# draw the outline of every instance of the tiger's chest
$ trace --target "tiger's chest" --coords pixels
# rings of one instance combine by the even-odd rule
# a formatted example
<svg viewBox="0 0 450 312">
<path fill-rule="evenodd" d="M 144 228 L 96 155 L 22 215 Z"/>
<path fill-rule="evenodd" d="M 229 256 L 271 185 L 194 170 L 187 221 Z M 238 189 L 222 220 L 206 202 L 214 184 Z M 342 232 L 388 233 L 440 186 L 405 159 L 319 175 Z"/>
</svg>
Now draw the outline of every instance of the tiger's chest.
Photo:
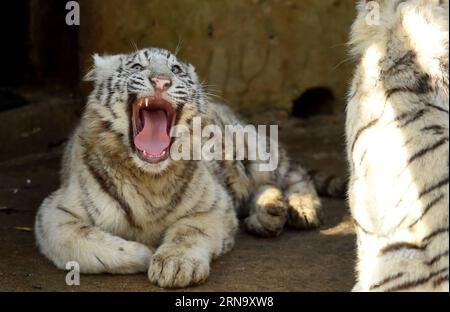
<svg viewBox="0 0 450 312">
<path fill-rule="evenodd" d="M 95 225 L 105 231 L 123 238 L 140 242 L 150 246 L 155 246 L 159 244 L 166 230 L 174 221 L 183 216 L 184 212 L 180 204 L 183 198 L 182 194 L 171 192 L 170 191 L 157 193 L 143 183 L 139 188 L 123 179 L 120 184 L 116 184 L 117 193 L 112 194 L 108 192 L 96 192 L 95 196 L 91 196 L 94 202 L 92 203 L 97 209 L 91 213 L 94 219 Z"/>
</svg>

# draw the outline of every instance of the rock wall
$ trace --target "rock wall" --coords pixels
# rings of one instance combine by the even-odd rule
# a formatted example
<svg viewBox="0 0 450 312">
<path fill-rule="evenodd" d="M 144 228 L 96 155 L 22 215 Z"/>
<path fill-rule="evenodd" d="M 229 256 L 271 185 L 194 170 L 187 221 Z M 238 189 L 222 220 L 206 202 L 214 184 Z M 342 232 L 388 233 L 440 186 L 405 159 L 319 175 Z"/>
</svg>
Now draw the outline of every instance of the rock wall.
<svg viewBox="0 0 450 312">
<path fill-rule="evenodd" d="M 174 51 L 179 44 L 181 48 L 178 56 L 195 65 L 200 75 L 210 86 L 211 92 L 219 95 L 228 103 L 240 111 L 250 110 L 256 112 L 271 108 L 290 108 L 292 100 L 309 87 L 324 86 L 331 88 L 339 100 L 336 104 L 335 112 L 342 112 L 344 99 L 352 71 L 352 64 L 348 60 L 346 43 L 350 26 L 355 14 L 354 1 L 350 0 L 135 0 L 80 0 L 81 22 L 79 35 L 81 68 L 84 73 L 91 64 L 90 55 L 95 52 L 110 53 L 133 51 L 135 43 L 138 47 L 158 46 Z"/>
</svg>

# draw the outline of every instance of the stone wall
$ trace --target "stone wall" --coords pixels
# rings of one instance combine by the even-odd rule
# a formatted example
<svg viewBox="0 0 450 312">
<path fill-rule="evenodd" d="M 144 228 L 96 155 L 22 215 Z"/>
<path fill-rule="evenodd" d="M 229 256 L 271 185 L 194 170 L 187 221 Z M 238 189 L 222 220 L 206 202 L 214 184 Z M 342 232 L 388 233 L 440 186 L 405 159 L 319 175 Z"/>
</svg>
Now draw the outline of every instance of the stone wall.
<svg viewBox="0 0 450 312">
<path fill-rule="evenodd" d="M 351 77 L 352 65 L 348 60 L 346 43 L 350 26 L 355 13 L 354 1 L 349 0 L 145 0 L 80 0 L 81 11 L 80 42 L 81 69 L 85 72 L 91 64 L 90 55 L 95 52 L 110 53 L 132 51 L 136 43 L 138 47 L 159 46 L 174 51 L 181 44 L 180 57 L 196 66 L 201 77 L 211 85 L 211 91 L 219 95 L 239 111 L 251 110 L 256 113 L 270 107 L 290 109 L 291 101 L 308 88 L 318 86 L 330 87 L 339 99 L 334 112 L 342 112 L 345 94 Z"/>
</svg>

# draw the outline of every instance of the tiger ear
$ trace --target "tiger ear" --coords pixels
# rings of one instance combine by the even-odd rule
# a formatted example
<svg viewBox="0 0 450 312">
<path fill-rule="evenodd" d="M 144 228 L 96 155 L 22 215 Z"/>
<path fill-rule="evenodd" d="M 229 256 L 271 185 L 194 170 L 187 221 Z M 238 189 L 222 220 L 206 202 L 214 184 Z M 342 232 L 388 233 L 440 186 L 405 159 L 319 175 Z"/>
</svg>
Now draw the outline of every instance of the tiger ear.
<svg viewBox="0 0 450 312">
<path fill-rule="evenodd" d="M 93 66 L 84 77 L 84 81 L 100 81 L 109 78 L 112 74 L 118 70 L 123 63 L 124 55 L 121 54 L 117 55 L 105 55 L 101 56 L 96 53 L 93 56 L 93 60 L 94 64 Z"/>
</svg>

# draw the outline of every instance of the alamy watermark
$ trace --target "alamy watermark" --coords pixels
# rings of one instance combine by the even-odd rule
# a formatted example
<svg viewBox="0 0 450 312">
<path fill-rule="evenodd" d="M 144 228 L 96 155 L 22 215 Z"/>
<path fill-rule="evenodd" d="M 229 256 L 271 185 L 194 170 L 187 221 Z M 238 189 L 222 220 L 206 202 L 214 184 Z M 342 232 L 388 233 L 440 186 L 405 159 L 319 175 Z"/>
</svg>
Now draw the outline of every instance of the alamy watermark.
<svg viewBox="0 0 450 312">
<path fill-rule="evenodd" d="M 381 5 L 387 5 L 386 3 L 380 5 L 380 1 L 368 1 L 368 2 L 364 4 L 366 13 L 365 20 L 366 24 L 370 26 L 377 26 L 381 24 Z M 396 12 L 400 12 L 409 4 L 405 1 L 397 4 L 396 4 L 395 8 Z"/>
<path fill-rule="evenodd" d="M 365 4 L 365 8 L 367 12 L 365 18 L 366 24 L 372 26 L 381 24 L 380 23 L 380 4 L 376 1 L 370 1 Z"/>
<path fill-rule="evenodd" d="M 70 26 L 74 25 L 79 26 L 80 24 L 80 7 L 78 2 L 76 1 L 68 1 L 66 4 L 65 9 L 69 11 L 66 15 L 65 20 L 66 24 Z"/>
<path fill-rule="evenodd" d="M 80 266 L 78 262 L 74 261 L 70 261 L 66 263 L 66 270 L 70 270 L 69 271 L 66 275 L 65 279 L 66 285 L 71 286 L 79 286 L 80 284 Z"/>
<path fill-rule="evenodd" d="M 186 125 L 176 125 L 171 129 L 170 136 L 175 139 L 170 149 L 170 156 L 172 160 L 204 160 L 208 161 L 219 160 L 247 160 L 254 161 L 256 170 L 261 171 L 272 171 L 277 168 L 279 160 L 278 125 L 260 125 L 256 126 L 235 124 L 222 127 L 213 124 L 207 125 L 202 128 L 202 122 L 201 117 L 193 117 L 191 130 Z M 269 133 L 266 132 L 269 127 Z"/>
</svg>

